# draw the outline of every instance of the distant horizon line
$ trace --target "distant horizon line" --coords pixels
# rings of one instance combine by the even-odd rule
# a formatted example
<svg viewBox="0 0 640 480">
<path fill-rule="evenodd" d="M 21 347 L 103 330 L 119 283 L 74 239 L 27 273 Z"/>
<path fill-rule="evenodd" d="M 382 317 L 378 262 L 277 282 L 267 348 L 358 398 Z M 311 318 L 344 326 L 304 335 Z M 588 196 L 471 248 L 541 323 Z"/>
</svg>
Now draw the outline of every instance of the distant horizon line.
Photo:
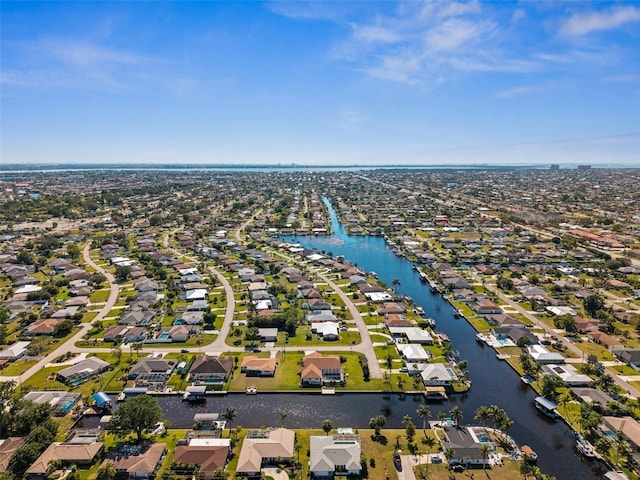
<svg viewBox="0 0 640 480">
<path fill-rule="evenodd" d="M 36 171 L 87 170 L 202 170 L 223 169 L 227 170 L 258 169 L 264 169 L 295 170 L 299 169 L 334 170 L 352 169 L 357 170 L 394 169 L 406 169 L 410 170 L 423 169 L 435 169 L 439 170 L 454 169 L 550 169 L 555 168 L 560 169 L 595 168 L 599 169 L 608 168 L 622 168 L 635 169 L 640 168 L 640 164 L 630 163 L 589 163 L 585 162 L 553 163 L 472 163 L 448 164 L 392 164 L 364 165 L 359 163 L 330 165 L 287 163 L 179 163 L 120 162 L 107 165 L 98 163 L 87 162 L 83 163 L 12 163 L 0 165 L 0 172 Z"/>
</svg>

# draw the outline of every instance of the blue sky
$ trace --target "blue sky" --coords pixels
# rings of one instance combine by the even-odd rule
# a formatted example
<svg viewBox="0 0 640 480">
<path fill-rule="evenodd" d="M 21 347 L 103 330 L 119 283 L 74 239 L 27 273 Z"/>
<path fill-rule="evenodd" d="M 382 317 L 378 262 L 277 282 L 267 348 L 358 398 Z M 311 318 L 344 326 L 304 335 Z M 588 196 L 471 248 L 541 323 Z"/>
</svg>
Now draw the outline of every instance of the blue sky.
<svg viewBox="0 0 640 480">
<path fill-rule="evenodd" d="M 292 2 L 1 2 L 0 138 L 1 163 L 166 163 L 362 165 L 399 164 L 500 164 L 557 163 L 640 164 L 640 2 Z"/>
</svg>

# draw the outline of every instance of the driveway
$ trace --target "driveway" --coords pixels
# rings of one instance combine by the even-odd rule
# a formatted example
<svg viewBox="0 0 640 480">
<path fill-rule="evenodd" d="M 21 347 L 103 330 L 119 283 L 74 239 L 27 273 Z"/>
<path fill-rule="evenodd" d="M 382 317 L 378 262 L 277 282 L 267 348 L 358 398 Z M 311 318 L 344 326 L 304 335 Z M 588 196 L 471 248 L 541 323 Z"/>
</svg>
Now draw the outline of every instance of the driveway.
<svg viewBox="0 0 640 480">
<path fill-rule="evenodd" d="M 289 478 L 288 474 L 284 470 L 277 468 L 263 468 L 262 470 L 262 474 L 267 477 L 271 477 L 275 480 L 289 480 Z"/>
</svg>

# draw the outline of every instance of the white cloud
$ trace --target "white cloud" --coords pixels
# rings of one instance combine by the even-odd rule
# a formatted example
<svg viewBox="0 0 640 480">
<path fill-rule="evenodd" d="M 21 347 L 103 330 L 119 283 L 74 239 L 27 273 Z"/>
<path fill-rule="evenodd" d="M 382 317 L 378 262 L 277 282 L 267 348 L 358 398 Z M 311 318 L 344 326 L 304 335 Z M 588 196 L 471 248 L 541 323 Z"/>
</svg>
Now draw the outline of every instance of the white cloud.
<svg viewBox="0 0 640 480">
<path fill-rule="evenodd" d="M 484 35 L 489 33 L 493 29 L 493 25 L 489 22 L 477 21 L 471 21 L 459 19 L 449 19 L 437 25 L 425 34 L 425 39 L 428 50 L 434 52 L 449 51 L 458 49 L 471 41 L 477 40 Z"/>
<path fill-rule="evenodd" d="M 628 23 L 636 22 L 640 21 L 640 8 L 633 6 L 617 6 L 610 9 L 599 12 L 578 13 L 569 18 L 561 27 L 560 33 L 566 36 L 580 36 L 588 34 L 595 31 L 611 30 Z"/>
<path fill-rule="evenodd" d="M 391 29 L 379 26 L 357 25 L 353 25 L 354 31 L 354 37 L 362 41 L 373 43 L 393 43 L 397 42 L 401 39 L 401 35 Z"/>
<path fill-rule="evenodd" d="M 617 75 L 614 75 L 603 78 L 603 81 L 609 83 L 640 83 L 640 75 L 636 74 L 621 74 Z"/>
<path fill-rule="evenodd" d="M 535 92 L 539 90 L 539 87 L 528 85 L 522 86 L 516 87 L 502 91 L 496 94 L 495 98 L 503 99 L 522 96 L 528 95 Z"/>
</svg>

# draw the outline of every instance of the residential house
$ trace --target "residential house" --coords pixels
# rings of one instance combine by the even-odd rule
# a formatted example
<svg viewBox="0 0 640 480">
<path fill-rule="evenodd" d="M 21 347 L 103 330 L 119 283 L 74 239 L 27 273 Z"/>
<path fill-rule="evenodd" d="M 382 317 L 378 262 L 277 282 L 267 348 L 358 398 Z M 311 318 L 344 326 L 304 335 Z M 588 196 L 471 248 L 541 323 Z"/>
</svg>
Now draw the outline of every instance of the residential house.
<svg viewBox="0 0 640 480">
<path fill-rule="evenodd" d="M 458 378 L 452 368 L 442 363 L 430 363 L 432 364 L 419 365 L 420 374 L 423 380 L 424 387 L 435 386 L 442 386 L 446 387 L 451 385 L 453 381 L 457 380 Z"/>
<path fill-rule="evenodd" d="M 481 299 L 476 302 L 469 305 L 478 315 L 500 314 L 504 313 L 500 306 L 490 300 L 486 299 Z"/>
<path fill-rule="evenodd" d="M 598 331 L 589 332 L 587 336 L 589 340 L 604 346 L 608 349 L 611 350 L 622 347 L 624 347 L 624 345 L 621 341 L 614 337 L 604 332 Z"/>
<path fill-rule="evenodd" d="M 62 320 L 51 318 L 44 318 L 33 323 L 28 326 L 25 330 L 25 335 L 33 336 L 38 335 L 51 335 L 55 332 L 55 328 Z"/>
<path fill-rule="evenodd" d="M 488 464 L 488 457 L 483 454 L 483 444 L 479 441 L 477 436 L 471 432 L 470 427 L 464 428 L 448 428 L 446 431 L 446 440 L 443 444 L 443 448 L 451 453 L 451 457 L 448 464 L 461 464 L 467 467 L 484 465 Z"/>
<path fill-rule="evenodd" d="M 115 453 L 110 455 L 103 461 L 102 465 L 110 461 L 114 466 L 118 475 L 117 478 L 141 479 L 150 479 L 154 478 L 164 456 L 166 445 L 165 443 L 155 443 L 146 447 L 130 446 L 126 445 Z"/>
<path fill-rule="evenodd" d="M 0 351 L 0 362 L 7 362 L 14 361 L 24 356 L 31 342 L 29 341 L 18 341 L 9 346 L 3 350 Z"/>
<path fill-rule="evenodd" d="M 241 365 L 241 372 L 246 374 L 248 376 L 274 376 L 277 365 L 277 362 L 275 358 L 270 358 L 250 356 L 247 356 L 243 358 Z"/>
<path fill-rule="evenodd" d="M 308 323 L 334 322 L 338 323 L 340 321 L 331 310 L 317 310 L 315 311 L 311 311 L 306 314 L 306 319 Z"/>
<path fill-rule="evenodd" d="M 570 387 L 580 387 L 587 386 L 593 381 L 588 375 L 580 374 L 576 368 L 572 365 L 567 364 L 557 365 L 551 365 L 547 364 L 542 366 L 542 372 L 545 374 L 553 375 L 560 378 L 564 383 L 565 386 Z"/>
<path fill-rule="evenodd" d="M 303 359 L 303 365 L 301 375 L 301 383 L 302 387 L 309 386 L 333 385 L 337 383 L 344 384 L 344 371 L 341 365 L 339 356 L 329 356 L 323 357 L 321 353 L 317 352 L 313 352 L 306 355 Z"/>
<path fill-rule="evenodd" d="M 387 327 L 413 327 L 413 321 L 404 316 L 401 312 L 400 314 L 394 313 L 385 314 L 385 318 L 384 322 Z"/>
<path fill-rule="evenodd" d="M 222 357 L 207 355 L 203 355 L 196 358 L 189 371 L 189 381 L 196 385 L 203 384 L 220 384 L 227 380 L 233 366 L 233 360 L 229 357 Z"/>
<path fill-rule="evenodd" d="M 103 447 L 103 442 L 95 442 L 87 444 L 74 444 L 54 442 L 43 452 L 25 472 L 25 476 L 30 480 L 44 480 L 48 478 L 48 470 L 50 462 L 55 461 L 59 461 L 63 467 L 69 467 L 73 465 L 82 466 L 90 466 Z"/>
<path fill-rule="evenodd" d="M 421 345 L 413 344 L 397 344 L 397 349 L 400 354 L 405 361 L 410 364 L 417 363 L 426 363 L 430 359 L 430 355 L 428 351 L 424 349 Z"/>
<path fill-rule="evenodd" d="M 89 380 L 95 376 L 109 369 L 112 366 L 107 362 L 96 357 L 89 357 L 71 366 L 58 371 L 56 375 L 60 381 L 69 385 L 76 386 L 81 384 Z"/>
<path fill-rule="evenodd" d="M 574 396 L 581 401 L 588 404 L 599 413 L 605 415 L 613 414 L 608 407 L 608 405 L 616 401 L 606 393 L 596 388 L 588 388 L 580 387 L 578 388 L 571 388 L 571 391 Z M 622 404 L 617 404 L 621 407 L 622 407 Z"/>
<path fill-rule="evenodd" d="M 323 299 L 321 298 L 311 298 L 306 302 L 308 306 L 309 310 L 313 311 L 322 310 L 331 310 L 331 305 Z"/>
<path fill-rule="evenodd" d="M 388 302 L 381 305 L 378 309 L 378 314 L 382 315 L 393 314 L 402 314 L 406 313 L 406 307 L 402 304 L 394 302 Z"/>
<path fill-rule="evenodd" d="M 278 329 L 276 328 L 259 328 L 258 331 L 259 331 L 260 341 L 265 342 L 276 342 L 278 338 Z"/>
<path fill-rule="evenodd" d="M 215 474 L 217 470 L 225 468 L 230 451 L 229 445 L 204 445 L 191 444 L 187 445 L 181 445 L 177 446 L 174 452 L 172 462 L 178 462 L 186 466 L 194 465 L 198 467 L 198 478 L 206 480 L 215 478 Z"/>
<path fill-rule="evenodd" d="M 599 322 L 594 319 L 585 319 L 579 316 L 575 316 L 574 319 L 578 332 L 583 334 L 590 332 L 597 331 L 599 327 Z"/>
<path fill-rule="evenodd" d="M 634 451 L 640 449 L 640 423 L 630 416 L 617 417 L 613 416 L 602 416 L 603 423 L 609 430 L 622 433 L 624 439 L 628 441 Z"/>
<path fill-rule="evenodd" d="M 6 439 L 0 439 L 0 472 L 7 472 L 10 461 L 17 449 L 24 444 L 24 438 L 20 437 L 10 437 Z"/>
<path fill-rule="evenodd" d="M 341 434 L 330 436 L 310 436 L 310 448 L 309 471 L 313 477 L 358 476 L 362 475 L 362 466 L 360 462 L 361 450 L 360 437 L 356 434 Z"/>
<path fill-rule="evenodd" d="M 562 364 L 565 360 L 563 356 L 559 353 L 551 352 L 543 346 L 535 344 L 537 345 L 530 345 L 527 347 L 527 351 L 532 358 L 539 364 Z"/>
<path fill-rule="evenodd" d="M 640 371 L 640 348 L 615 348 L 617 349 L 612 349 L 612 353 L 619 359 L 636 370 Z"/>
<path fill-rule="evenodd" d="M 266 466 L 276 466 L 282 463 L 289 463 L 294 460 L 295 452 L 295 432 L 284 428 L 275 429 L 253 430 L 248 431 L 242 446 L 239 456 L 236 471 L 236 476 L 255 477 L 260 476 L 262 468 Z"/>
<path fill-rule="evenodd" d="M 175 361 L 167 360 L 153 356 L 139 359 L 137 363 L 133 366 L 129 372 L 129 378 L 136 380 L 136 386 L 147 386 L 151 385 L 162 386 L 168 381 L 172 374 L 176 365 Z"/>
</svg>

